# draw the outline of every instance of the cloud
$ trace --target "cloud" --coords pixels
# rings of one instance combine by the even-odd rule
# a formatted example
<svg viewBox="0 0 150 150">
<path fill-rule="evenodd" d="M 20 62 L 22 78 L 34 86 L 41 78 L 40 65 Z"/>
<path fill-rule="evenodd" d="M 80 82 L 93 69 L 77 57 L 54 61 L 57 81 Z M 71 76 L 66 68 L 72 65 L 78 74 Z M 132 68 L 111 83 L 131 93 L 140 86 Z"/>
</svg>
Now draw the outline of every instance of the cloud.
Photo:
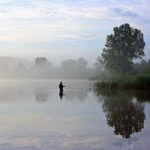
<svg viewBox="0 0 150 150">
<path fill-rule="evenodd" d="M 19 43 L 19 45 L 27 43 L 33 44 L 38 43 L 57 41 L 58 45 L 60 41 L 65 41 L 69 42 L 74 40 L 79 42 L 85 44 L 83 48 L 87 49 L 87 43 L 90 41 L 104 41 L 107 35 L 111 33 L 114 26 L 118 26 L 124 23 L 128 22 L 132 26 L 141 29 L 145 34 L 145 39 L 148 41 L 150 33 L 149 29 L 150 27 L 150 20 L 149 22 L 150 14 L 150 10 L 149 12 L 150 4 L 145 0 L 139 0 L 135 1 L 125 0 L 127 1 L 119 0 L 73 0 L 66 0 L 62 2 L 62 0 L 29 0 L 25 1 L 15 0 L 5 0 L 7 1 L 0 0 L 0 42 L 10 42 Z M 17 49 L 21 48 L 16 46 L 16 50 Z M 102 44 L 105 45 L 105 43 Z M 96 48 L 99 49 L 99 47 Z"/>
<path fill-rule="evenodd" d="M 134 17 L 132 18 L 137 17 L 139 16 L 135 13 L 131 11 L 125 11 L 121 9 L 117 8 L 113 10 L 115 11 L 114 12 L 117 14 L 119 14 L 123 16 L 130 17 Z"/>
<path fill-rule="evenodd" d="M 11 41 L 15 40 L 15 41 L 19 40 L 24 41 L 45 41 L 54 39 L 60 39 L 64 38 L 65 39 L 71 37 L 71 40 L 74 36 L 76 38 L 74 39 L 87 39 L 87 37 L 92 38 L 90 36 L 86 36 L 86 38 L 82 35 L 91 35 L 88 32 L 89 31 L 95 30 L 93 25 L 92 29 L 91 26 L 92 25 L 88 25 L 88 21 L 91 20 L 95 20 L 102 19 L 106 18 L 107 10 L 102 6 L 88 6 L 87 8 L 83 6 L 78 6 L 70 4 L 65 4 L 52 1 L 53 2 L 47 1 L 33 1 L 34 5 L 30 6 L 14 5 L 16 6 L 11 8 L 9 4 L 3 8 L 0 12 L 0 17 L 3 22 L 1 25 L 1 30 L 5 31 L 5 35 L 1 35 L 0 39 L 3 40 L 7 40 L 7 39 Z M 82 21 L 87 22 L 87 24 L 83 23 L 84 22 Z M 87 33 L 82 33 L 86 31 Z"/>
</svg>

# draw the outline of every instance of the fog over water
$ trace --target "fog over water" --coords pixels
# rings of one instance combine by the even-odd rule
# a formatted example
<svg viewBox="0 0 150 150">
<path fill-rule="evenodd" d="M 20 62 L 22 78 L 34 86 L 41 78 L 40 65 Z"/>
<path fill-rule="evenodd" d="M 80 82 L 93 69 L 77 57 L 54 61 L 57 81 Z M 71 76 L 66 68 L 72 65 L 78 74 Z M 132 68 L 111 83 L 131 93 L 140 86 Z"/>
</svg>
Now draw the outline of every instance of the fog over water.
<svg viewBox="0 0 150 150">
<path fill-rule="evenodd" d="M 55 79 L 59 78 L 59 79 L 63 78 L 73 79 L 87 79 L 99 73 L 99 69 L 94 67 L 89 67 L 87 60 L 81 57 L 77 59 L 71 59 L 63 60 L 59 66 L 55 66 L 57 65 L 51 63 L 46 57 L 37 57 L 32 61 L 31 61 L 24 59 L 9 57 L 0 57 L 0 78 L 3 79 Z"/>
<path fill-rule="evenodd" d="M 63 84 L 67 87 L 64 88 L 64 94 L 62 98 L 59 97 L 59 89 L 58 87 L 60 80 L 18 80 L 13 80 L 5 81 L 0 81 L 0 150 L 47 150 L 51 149 L 56 150 L 76 150 L 74 149 L 83 150 L 124 150 L 128 149 L 137 150 L 144 150 L 149 148 L 150 144 L 150 132 L 149 128 L 150 116 L 150 107 L 149 103 L 150 97 L 149 93 L 138 92 L 136 93 L 129 92 L 109 93 L 110 92 L 102 93 L 93 89 L 93 83 L 86 80 L 63 80 Z"/>
</svg>

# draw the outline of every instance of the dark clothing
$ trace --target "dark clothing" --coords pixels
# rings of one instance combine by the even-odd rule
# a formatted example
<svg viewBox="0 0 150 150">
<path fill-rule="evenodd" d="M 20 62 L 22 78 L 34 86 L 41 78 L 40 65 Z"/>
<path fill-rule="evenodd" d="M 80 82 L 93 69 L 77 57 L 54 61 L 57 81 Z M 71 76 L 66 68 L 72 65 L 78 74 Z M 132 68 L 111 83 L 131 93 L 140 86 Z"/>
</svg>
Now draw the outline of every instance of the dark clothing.
<svg viewBox="0 0 150 150">
<path fill-rule="evenodd" d="M 63 93 L 63 87 L 65 87 L 62 83 L 62 81 L 59 85 L 60 93 Z"/>
</svg>

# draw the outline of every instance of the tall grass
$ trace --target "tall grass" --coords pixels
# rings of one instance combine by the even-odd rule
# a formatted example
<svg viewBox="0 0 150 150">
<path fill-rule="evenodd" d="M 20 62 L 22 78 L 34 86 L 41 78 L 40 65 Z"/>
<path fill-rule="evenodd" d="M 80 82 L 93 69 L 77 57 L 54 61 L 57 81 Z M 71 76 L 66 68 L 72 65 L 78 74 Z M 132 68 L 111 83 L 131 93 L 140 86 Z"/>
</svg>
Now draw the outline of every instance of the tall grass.
<svg viewBox="0 0 150 150">
<path fill-rule="evenodd" d="M 128 76 L 118 77 L 114 77 L 110 79 L 107 81 L 103 81 L 98 83 L 97 86 L 98 87 L 102 89 L 109 89 L 107 88 L 114 89 L 128 89 L 143 90 L 150 90 L 150 75 L 138 75 L 134 76 Z"/>
<path fill-rule="evenodd" d="M 141 76 L 136 75 L 138 76 L 133 76 L 117 77 L 112 79 L 114 83 L 115 81 L 119 86 L 119 88 L 124 89 L 131 89 L 146 90 L 150 90 L 150 75 L 139 75 Z"/>
</svg>

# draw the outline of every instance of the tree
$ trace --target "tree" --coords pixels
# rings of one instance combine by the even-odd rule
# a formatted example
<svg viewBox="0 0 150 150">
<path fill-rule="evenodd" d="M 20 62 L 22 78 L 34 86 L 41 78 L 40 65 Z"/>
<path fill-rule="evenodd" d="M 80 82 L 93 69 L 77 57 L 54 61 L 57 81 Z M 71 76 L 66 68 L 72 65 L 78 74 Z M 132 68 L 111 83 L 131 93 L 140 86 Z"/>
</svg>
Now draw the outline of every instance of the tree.
<svg viewBox="0 0 150 150">
<path fill-rule="evenodd" d="M 41 66 L 49 64 L 48 63 L 47 58 L 45 57 L 38 57 L 36 58 L 35 59 L 35 65 L 37 66 Z"/>
<path fill-rule="evenodd" d="M 81 57 L 81 58 L 76 59 L 78 60 L 71 59 L 62 61 L 61 63 L 61 67 L 60 70 L 61 68 L 61 73 L 60 73 L 63 77 L 68 78 L 87 78 L 89 77 L 88 73 L 88 69 L 87 67 L 88 63 L 85 59 Z"/>
<path fill-rule="evenodd" d="M 101 63 L 103 63 L 108 70 L 113 71 L 120 74 L 124 75 L 132 68 L 133 60 L 134 59 L 140 58 L 141 59 L 144 55 L 144 49 L 145 45 L 143 33 L 141 33 L 141 31 L 135 28 L 129 27 L 131 26 L 127 23 L 126 23 L 124 24 L 123 24 L 119 27 L 114 27 L 113 31 L 114 33 L 110 35 L 107 36 L 105 47 L 101 55 Z"/>
</svg>

